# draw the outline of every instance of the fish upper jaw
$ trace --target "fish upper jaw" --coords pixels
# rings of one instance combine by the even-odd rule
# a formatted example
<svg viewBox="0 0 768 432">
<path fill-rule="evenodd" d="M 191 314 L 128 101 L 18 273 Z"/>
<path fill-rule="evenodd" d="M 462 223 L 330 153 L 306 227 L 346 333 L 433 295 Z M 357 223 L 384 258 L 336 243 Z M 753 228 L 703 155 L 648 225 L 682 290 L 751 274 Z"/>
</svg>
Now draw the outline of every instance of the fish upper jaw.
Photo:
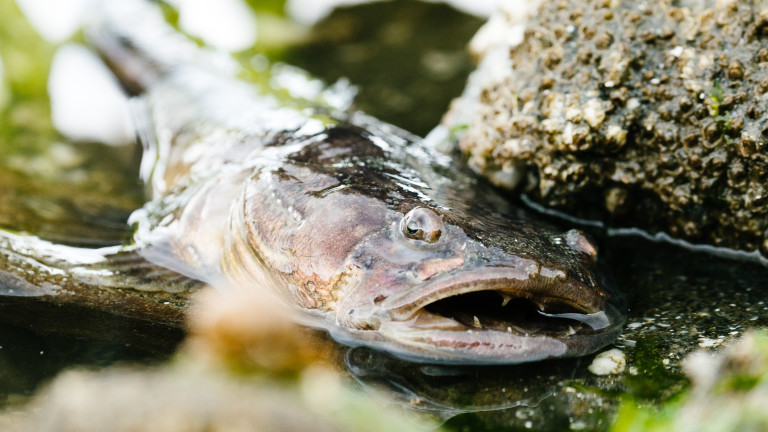
<svg viewBox="0 0 768 432">
<path fill-rule="evenodd" d="M 344 325 L 361 331 L 376 330 L 378 340 L 373 346 L 381 346 L 401 357 L 428 362 L 491 364 L 510 364 L 556 357 L 580 356 L 590 353 L 611 342 L 621 330 L 624 320 L 624 312 L 618 302 L 612 300 L 609 293 L 595 282 L 567 274 L 562 270 L 544 268 L 532 261 L 520 258 L 514 265 L 485 266 L 472 270 L 459 269 L 438 276 L 387 297 L 377 296 L 368 307 L 358 308 L 342 319 L 348 321 Z"/>
</svg>

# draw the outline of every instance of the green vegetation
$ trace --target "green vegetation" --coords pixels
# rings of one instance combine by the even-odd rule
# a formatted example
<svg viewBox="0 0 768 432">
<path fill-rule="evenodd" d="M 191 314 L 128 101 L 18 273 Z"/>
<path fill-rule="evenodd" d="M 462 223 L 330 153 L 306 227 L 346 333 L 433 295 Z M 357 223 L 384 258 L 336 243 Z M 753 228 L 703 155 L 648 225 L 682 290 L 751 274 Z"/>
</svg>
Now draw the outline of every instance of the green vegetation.
<svg viewBox="0 0 768 432">
<path fill-rule="evenodd" d="M 0 98 L 4 103 L 0 104 L 0 150 L 7 155 L 15 151 L 34 152 L 41 148 L 41 143 L 55 136 L 50 119 L 50 110 L 47 93 L 47 78 L 54 47 L 39 37 L 22 16 L 13 0 L 0 0 L 0 56 L 3 66 L 3 81 L 0 85 Z"/>
<path fill-rule="evenodd" d="M 674 399 L 688 384 L 687 379 L 682 374 L 669 371 L 662 362 L 663 354 L 659 347 L 659 342 L 656 336 L 640 337 L 636 344 L 634 365 L 637 370 L 637 375 L 626 375 L 625 382 L 629 394 L 638 400 L 657 401 L 666 401 Z"/>
<path fill-rule="evenodd" d="M 12 94 L 14 101 L 34 99 L 41 99 L 46 97 L 46 83 L 50 61 L 54 51 L 54 47 L 43 40 L 22 17 L 20 12 L 13 0 L 0 0 L 0 51 L 5 69 L 5 76 Z"/>
<path fill-rule="evenodd" d="M 709 108 L 710 114 L 714 117 L 718 117 L 720 114 L 720 108 L 724 95 L 723 90 L 719 81 L 715 80 L 709 94 L 709 102 L 710 100 Z"/>
<path fill-rule="evenodd" d="M 765 409 L 765 403 L 768 398 L 768 330 L 764 329 L 747 335 L 715 356 L 707 357 L 705 353 L 698 357 L 689 358 L 687 370 L 693 381 L 693 385 L 690 389 L 676 395 L 666 403 L 659 406 L 641 403 L 632 398 L 624 399 L 612 429 L 615 432 L 644 431 L 723 431 L 768 430 L 768 413 Z"/>
</svg>

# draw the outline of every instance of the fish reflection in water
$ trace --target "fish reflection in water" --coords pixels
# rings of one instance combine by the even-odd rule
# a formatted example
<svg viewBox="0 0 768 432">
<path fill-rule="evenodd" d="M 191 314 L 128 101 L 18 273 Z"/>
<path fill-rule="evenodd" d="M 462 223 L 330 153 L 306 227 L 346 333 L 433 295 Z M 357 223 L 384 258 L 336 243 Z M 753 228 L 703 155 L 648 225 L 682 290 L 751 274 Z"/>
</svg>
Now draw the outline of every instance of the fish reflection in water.
<svg viewBox="0 0 768 432">
<path fill-rule="evenodd" d="M 409 410 L 422 411 L 442 421 L 462 414 L 530 407 L 536 407 L 544 400 L 556 394 L 563 386 L 563 381 L 574 377 L 580 360 L 574 359 L 548 361 L 533 365 L 508 366 L 502 367 L 427 364 L 416 366 L 412 363 L 394 358 L 365 347 L 348 349 L 345 358 L 346 368 L 363 388 L 373 390 L 373 396 L 384 394 L 387 402 L 398 404 Z"/>
<path fill-rule="evenodd" d="M 578 230 L 563 232 L 529 218 L 461 169 L 447 156 L 434 152 L 413 135 L 332 102 L 341 94 L 323 90 L 312 102 L 284 95 L 291 90 L 279 87 L 278 82 L 296 82 L 294 69 L 266 72 L 264 85 L 237 80 L 238 68 L 227 58 L 198 46 L 166 25 L 157 6 L 140 0 L 106 2 L 97 20 L 88 30 L 89 39 L 127 90 L 139 96 L 135 105 L 137 131 L 145 148 L 141 175 L 151 188 L 152 200 L 131 216 L 136 228 L 134 243 L 124 253 L 137 253 L 149 262 L 223 289 L 263 289 L 266 295 L 277 294 L 296 306 L 301 322 L 326 329 L 342 343 L 375 347 L 408 359 L 438 363 L 488 364 L 515 363 L 588 354 L 611 342 L 619 332 L 625 316 L 621 300 L 596 270 L 597 248 Z"/>
</svg>

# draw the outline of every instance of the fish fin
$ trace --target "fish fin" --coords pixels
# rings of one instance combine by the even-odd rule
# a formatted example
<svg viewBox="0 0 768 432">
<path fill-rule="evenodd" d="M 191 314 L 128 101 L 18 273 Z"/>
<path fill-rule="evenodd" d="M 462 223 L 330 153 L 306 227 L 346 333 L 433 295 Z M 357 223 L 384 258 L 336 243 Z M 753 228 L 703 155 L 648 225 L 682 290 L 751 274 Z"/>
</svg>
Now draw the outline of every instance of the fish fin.
<svg viewBox="0 0 768 432">
<path fill-rule="evenodd" d="M 105 255 L 105 260 L 94 264 L 77 266 L 70 269 L 71 275 L 81 281 L 91 284 L 123 289 L 130 289 L 147 292 L 186 293 L 194 292 L 201 287 L 203 283 L 162 266 L 153 263 L 141 256 L 140 251 L 128 249 Z"/>
<path fill-rule="evenodd" d="M 143 263 L 133 251 L 123 252 L 120 246 L 97 249 L 78 248 L 54 244 L 30 235 L 20 235 L 0 230 L 0 323 L 26 328 L 38 333 L 123 344 L 144 350 L 166 352 L 173 349 L 184 337 L 191 293 L 200 283 Z"/>
<path fill-rule="evenodd" d="M 151 263 L 140 256 L 139 250 L 117 246 L 94 249 L 74 247 L 52 243 L 31 235 L 22 235 L 0 230 L 0 296 L 31 296 L 54 295 L 67 290 L 69 285 L 109 288 L 129 289 L 146 292 L 183 293 L 190 293 L 198 289 L 203 283 L 160 266 Z"/>
</svg>

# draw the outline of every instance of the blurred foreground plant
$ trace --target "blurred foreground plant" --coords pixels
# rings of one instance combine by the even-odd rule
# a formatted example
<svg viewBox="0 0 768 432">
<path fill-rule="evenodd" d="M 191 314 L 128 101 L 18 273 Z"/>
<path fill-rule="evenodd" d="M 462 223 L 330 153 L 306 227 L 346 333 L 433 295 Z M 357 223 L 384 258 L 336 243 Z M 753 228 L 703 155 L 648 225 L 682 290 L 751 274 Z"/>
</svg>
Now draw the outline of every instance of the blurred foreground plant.
<svg viewBox="0 0 768 432">
<path fill-rule="evenodd" d="M 660 407 L 640 405 L 635 399 L 625 399 L 611 431 L 618 432 L 643 431 L 768 431 L 768 344 L 768 329 L 760 329 L 746 334 L 738 341 L 717 354 L 701 351 L 694 352 L 684 361 L 684 370 L 694 383 L 690 390 Z"/>
</svg>

